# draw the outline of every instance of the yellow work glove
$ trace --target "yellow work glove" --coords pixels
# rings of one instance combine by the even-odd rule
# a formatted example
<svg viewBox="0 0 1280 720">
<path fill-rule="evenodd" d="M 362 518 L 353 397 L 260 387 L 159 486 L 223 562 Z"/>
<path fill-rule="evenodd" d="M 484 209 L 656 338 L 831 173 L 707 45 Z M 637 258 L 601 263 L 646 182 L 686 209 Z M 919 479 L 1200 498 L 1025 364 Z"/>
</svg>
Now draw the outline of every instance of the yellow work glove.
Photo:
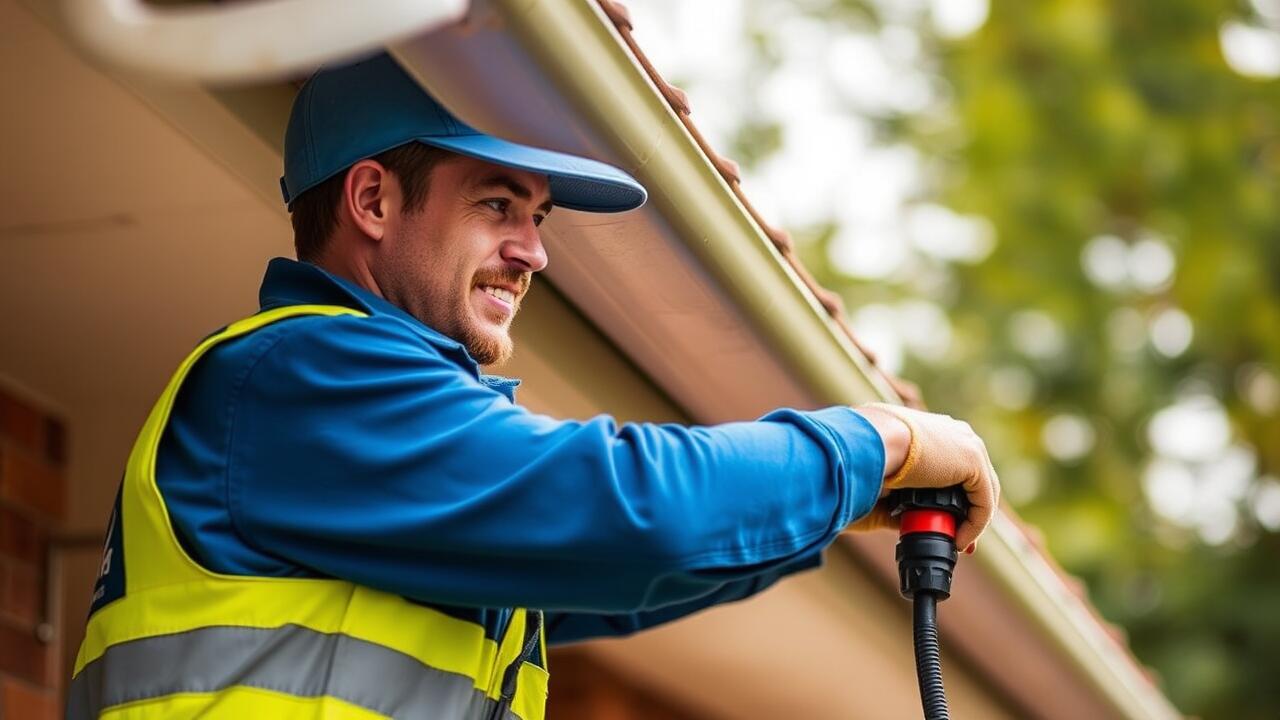
<svg viewBox="0 0 1280 720">
<path fill-rule="evenodd" d="M 983 442 L 968 424 L 946 415 L 924 412 L 886 403 L 872 403 L 855 409 L 867 408 L 882 411 L 901 420 L 910 430 L 910 441 L 902 465 L 883 481 L 881 497 L 870 513 L 850 526 L 851 530 L 860 531 L 897 526 L 898 520 L 889 516 L 890 509 L 884 497 L 891 491 L 900 488 L 936 488 L 962 485 L 966 491 L 970 505 L 967 517 L 957 529 L 956 546 L 969 552 L 993 516 L 999 501 L 999 481 Z"/>
</svg>

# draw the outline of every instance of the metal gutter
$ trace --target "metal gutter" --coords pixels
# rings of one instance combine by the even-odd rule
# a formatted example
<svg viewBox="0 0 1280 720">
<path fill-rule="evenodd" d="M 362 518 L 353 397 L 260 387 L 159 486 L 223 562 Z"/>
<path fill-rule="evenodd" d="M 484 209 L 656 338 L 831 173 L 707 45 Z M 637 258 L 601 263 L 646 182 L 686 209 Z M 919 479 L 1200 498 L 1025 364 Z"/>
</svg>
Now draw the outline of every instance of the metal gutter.
<svg viewBox="0 0 1280 720">
<path fill-rule="evenodd" d="M 746 313 L 770 346 L 814 395 L 825 403 L 853 404 L 878 399 L 896 399 L 891 388 L 842 333 L 748 213 L 627 48 L 610 21 L 595 3 L 581 0 L 494 0 L 510 30 L 536 59 L 574 107 L 595 128 L 625 166 L 650 190 L 650 199 L 694 255 Z M 1088 607 L 1071 593 L 1062 579 L 1007 515 L 1000 515 L 987 533 L 975 563 L 1044 635 L 1071 668 L 1093 687 L 1118 716 L 1130 718 L 1173 718 L 1182 716 L 1139 670 L 1130 656 L 1106 633 Z M 841 543 L 843 552 L 856 552 L 850 543 Z"/>
</svg>

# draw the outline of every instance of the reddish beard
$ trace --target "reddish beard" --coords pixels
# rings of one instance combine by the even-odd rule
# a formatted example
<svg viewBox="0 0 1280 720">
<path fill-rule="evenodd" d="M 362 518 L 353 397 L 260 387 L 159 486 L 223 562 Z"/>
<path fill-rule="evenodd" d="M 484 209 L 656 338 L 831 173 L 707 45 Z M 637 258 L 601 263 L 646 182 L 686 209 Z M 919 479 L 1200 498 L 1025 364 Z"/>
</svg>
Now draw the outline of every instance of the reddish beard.
<svg viewBox="0 0 1280 720">
<path fill-rule="evenodd" d="M 515 302 L 517 306 L 531 282 L 531 273 L 504 266 L 497 268 L 484 268 L 477 270 L 472 283 L 472 288 L 483 286 L 514 287 L 518 288 L 515 293 Z"/>
<path fill-rule="evenodd" d="M 465 310 L 463 316 L 458 318 L 453 332 L 454 338 L 464 345 L 473 358 L 483 366 L 506 362 L 513 352 L 513 345 L 508 332 L 480 326 L 472 312 L 470 292 L 479 287 L 488 285 L 516 289 L 512 309 L 513 318 L 531 281 L 531 273 L 519 271 L 511 268 L 501 268 L 482 269 L 477 272 L 467 293 L 462 299 Z"/>
</svg>

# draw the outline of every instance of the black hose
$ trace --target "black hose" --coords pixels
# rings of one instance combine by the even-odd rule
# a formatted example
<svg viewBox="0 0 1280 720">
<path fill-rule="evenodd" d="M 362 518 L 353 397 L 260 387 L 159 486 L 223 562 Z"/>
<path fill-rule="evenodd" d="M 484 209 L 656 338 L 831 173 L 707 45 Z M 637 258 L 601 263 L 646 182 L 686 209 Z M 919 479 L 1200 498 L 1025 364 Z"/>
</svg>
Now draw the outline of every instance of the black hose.
<svg viewBox="0 0 1280 720">
<path fill-rule="evenodd" d="M 929 592 L 916 592 L 913 597 L 914 615 L 914 644 L 918 678 L 925 720 L 949 720 L 949 711 L 942 680 L 939 642 L 937 628 L 936 605 L 937 600 L 934 594 Z"/>
</svg>

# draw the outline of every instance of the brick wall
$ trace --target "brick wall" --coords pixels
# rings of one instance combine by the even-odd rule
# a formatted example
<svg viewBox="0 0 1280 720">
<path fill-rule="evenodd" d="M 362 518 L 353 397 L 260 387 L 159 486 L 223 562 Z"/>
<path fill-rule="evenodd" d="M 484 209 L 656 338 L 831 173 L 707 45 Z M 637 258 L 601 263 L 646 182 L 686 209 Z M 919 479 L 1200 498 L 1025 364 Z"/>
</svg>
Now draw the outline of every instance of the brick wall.
<svg viewBox="0 0 1280 720">
<path fill-rule="evenodd" d="M 55 718 L 59 704 L 57 696 L 58 670 L 55 648 L 37 638 L 37 627 L 43 618 L 45 554 L 49 538 L 64 518 L 66 501 L 65 442 L 62 422 L 0 387 L 0 720 L 42 720 Z"/>
</svg>

